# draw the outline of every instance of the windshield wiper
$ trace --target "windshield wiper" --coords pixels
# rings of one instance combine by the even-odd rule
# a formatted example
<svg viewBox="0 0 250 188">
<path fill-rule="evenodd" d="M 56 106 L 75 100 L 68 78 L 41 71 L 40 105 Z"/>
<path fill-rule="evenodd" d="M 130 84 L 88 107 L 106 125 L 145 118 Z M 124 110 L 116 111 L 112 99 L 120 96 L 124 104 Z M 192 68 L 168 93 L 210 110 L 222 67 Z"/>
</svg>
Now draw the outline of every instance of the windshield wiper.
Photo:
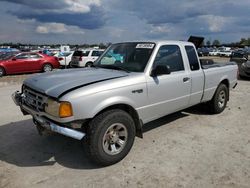
<svg viewBox="0 0 250 188">
<path fill-rule="evenodd" d="M 131 72 L 126 69 L 120 66 L 110 65 L 100 65 L 96 67 L 111 69 L 120 70 L 124 71 L 128 73 L 129 73 Z"/>
</svg>

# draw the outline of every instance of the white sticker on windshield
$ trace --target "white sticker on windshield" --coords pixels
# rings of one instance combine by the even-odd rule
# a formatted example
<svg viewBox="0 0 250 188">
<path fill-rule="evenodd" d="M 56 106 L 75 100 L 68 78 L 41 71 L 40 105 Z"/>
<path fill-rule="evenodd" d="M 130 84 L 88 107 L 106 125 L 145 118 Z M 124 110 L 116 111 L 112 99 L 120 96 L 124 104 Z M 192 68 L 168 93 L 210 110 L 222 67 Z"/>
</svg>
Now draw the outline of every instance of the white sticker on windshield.
<svg viewBox="0 0 250 188">
<path fill-rule="evenodd" d="M 137 44 L 136 48 L 143 48 L 152 49 L 154 46 L 154 44 L 150 43 L 139 43 L 141 44 Z"/>
</svg>

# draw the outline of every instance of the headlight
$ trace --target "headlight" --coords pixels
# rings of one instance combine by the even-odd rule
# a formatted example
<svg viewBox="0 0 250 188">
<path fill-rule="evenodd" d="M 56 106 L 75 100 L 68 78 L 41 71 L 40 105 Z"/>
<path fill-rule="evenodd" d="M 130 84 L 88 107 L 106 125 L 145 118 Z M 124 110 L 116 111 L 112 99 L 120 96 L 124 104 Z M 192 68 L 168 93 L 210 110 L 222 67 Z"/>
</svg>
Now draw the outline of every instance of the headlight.
<svg viewBox="0 0 250 188">
<path fill-rule="evenodd" d="M 47 106 L 45 106 L 45 112 L 53 116 L 63 118 L 73 116 L 73 112 L 72 107 L 70 102 L 64 102 L 66 101 L 58 102 L 52 99 L 48 99 L 47 104 Z"/>
</svg>

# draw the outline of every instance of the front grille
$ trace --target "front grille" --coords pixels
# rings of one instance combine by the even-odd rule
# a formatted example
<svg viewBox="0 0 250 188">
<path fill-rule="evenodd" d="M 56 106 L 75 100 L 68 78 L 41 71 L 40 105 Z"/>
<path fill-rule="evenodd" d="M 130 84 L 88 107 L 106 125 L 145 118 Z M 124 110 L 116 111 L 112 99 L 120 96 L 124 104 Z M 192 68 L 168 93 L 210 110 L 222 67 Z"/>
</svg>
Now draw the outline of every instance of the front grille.
<svg viewBox="0 0 250 188">
<path fill-rule="evenodd" d="M 26 87 L 23 87 L 23 93 L 25 97 L 24 98 L 23 102 L 32 109 L 36 111 L 44 111 L 45 105 L 46 105 L 47 97 L 37 92 Z"/>
</svg>

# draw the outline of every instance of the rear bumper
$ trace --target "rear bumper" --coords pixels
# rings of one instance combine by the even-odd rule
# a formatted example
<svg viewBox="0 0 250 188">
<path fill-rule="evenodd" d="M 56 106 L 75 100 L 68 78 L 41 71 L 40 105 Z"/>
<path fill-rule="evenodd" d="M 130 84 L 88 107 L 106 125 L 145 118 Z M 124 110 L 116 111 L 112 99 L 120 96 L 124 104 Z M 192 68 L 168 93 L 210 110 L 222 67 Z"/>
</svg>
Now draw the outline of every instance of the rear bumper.
<svg viewBox="0 0 250 188">
<path fill-rule="evenodd" d="M 30 114 L 33 118 L 34 123 L 38 126 L 40 126 L 50 131 L 58 133 L 75 139 L 80 140 L 85 136 L 85 133 L 72 129 L 65 127 L 57 123 L 55 123 L 40 115 L 39 112 L 35 111 L 31 109 L 23 103 L 24 98 L 23 94 L 17 91 L 16 92 L 12 94 L 12 98 L 15 104 L 20 107 L 21 110 L 24 115 L 26 115 Z M 40 130 L 39 128 L 39 132 L 40 134 Z"/>
</svg>

